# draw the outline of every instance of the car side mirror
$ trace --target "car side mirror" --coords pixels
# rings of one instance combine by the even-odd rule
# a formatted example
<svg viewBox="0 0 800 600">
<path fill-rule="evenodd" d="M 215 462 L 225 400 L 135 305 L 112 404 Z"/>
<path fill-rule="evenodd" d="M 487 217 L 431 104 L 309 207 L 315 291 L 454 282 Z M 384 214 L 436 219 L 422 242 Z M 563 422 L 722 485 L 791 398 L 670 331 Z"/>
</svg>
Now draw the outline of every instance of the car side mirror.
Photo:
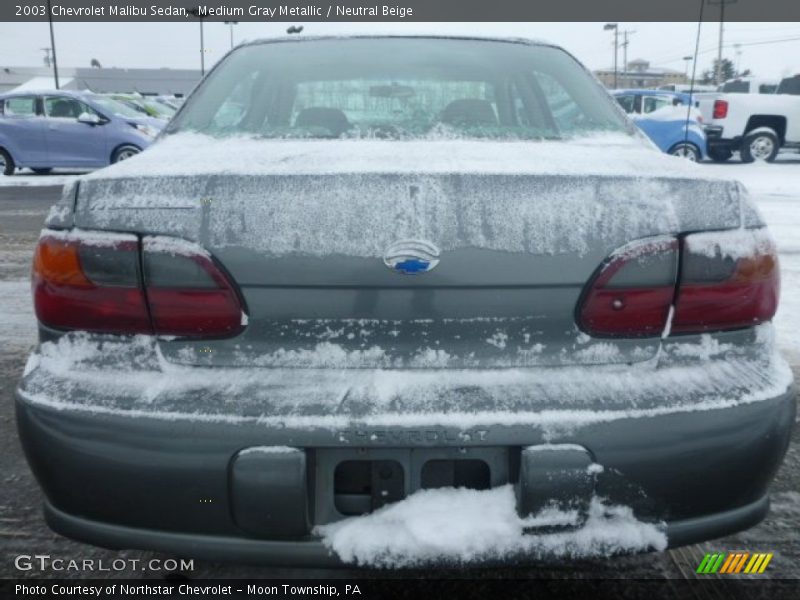
<svg viewBox="0 0 800 600">
<path fill-rule="evenodd" d="M 84 112 L 78 116 L 77 121 L 81 123 L 92 125 L 98 125 L 102 123 L 101 118 L 97 115 L 92 113 Z"/>
</svg>

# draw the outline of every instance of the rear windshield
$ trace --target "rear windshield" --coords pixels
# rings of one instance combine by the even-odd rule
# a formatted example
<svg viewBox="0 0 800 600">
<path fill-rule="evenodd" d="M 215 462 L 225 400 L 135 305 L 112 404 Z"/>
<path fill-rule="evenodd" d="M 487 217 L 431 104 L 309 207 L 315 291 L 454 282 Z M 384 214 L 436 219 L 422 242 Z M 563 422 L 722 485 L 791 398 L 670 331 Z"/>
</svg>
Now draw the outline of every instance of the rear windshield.
<svg viewBox="0 0 800 600">
<path fill-rule="evenodd" d="M 600 132 L 631 132 L 630 126 L 606 93 L 576 61 L 561 50 L 552 47 L 489 41 L 413 38 L 378 38 L 275 42 L 246 46 L 230 54 L 199 87 L 169 127 L 169 132 L 191 130 L 218 136 L 247 134 L 272 138 L 435 138 L 552 139 L 580 136 Z"/>
</svg>

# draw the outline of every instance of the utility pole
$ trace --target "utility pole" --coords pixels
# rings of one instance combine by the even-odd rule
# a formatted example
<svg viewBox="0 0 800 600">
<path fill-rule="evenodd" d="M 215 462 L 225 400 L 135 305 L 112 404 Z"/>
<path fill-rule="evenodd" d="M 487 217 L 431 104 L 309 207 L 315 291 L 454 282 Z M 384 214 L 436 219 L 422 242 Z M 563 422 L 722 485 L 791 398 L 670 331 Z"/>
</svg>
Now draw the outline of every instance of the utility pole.
<svg viewBox="0 0 800 600">
<path fill-rule="evenodd" d="M 718 46 L 718 55 L 715 73 L 715 81 L 718 86 L 723 83 L 722 79 L 723 75 L 722 68 L 722 58 L 724 34 L 724 18 L 726 5 L 730 4 L 734 4 L 739 0 L 708 0 L 709 5 L 720 5 L 720 20 Z"/>
<path fill-rule="evenodd" d="M 234 45 L 234 39 L 233 26 L 238 24 L 238 22 L 236 21 L 224 21 L 225 24 L 229 26 L 230 36 L 230 48 L 233 49 Z"/>
<path fill-rule="evenodd" d="M 623 48 L 623 53 L 622 78 L 624 87 L 628 87 L 627 80 L 628 59 L 628 55 L 629 35 L 635 34 L 635 30 L 622 30 L 623 39 L 623 43 L 621 44 Z"/>
<path fill-rule="evenodd" d="M 52 53 L 52 61 L 54 73 L 54 81 L 56 89 L 60 89 L 55 44 L 51 5 L 51 0 L 47 0 L 48 19 Z"/>
<path fill-rule="evenodd" d="M 604 31 L 613 30 L 614 32 L 614 86 L 613 84 L 614 89 L 618 89 L 618 52 L 619 42 L 618 38 L 619 36 L 618 23 L 608 23 L 604 25 Z"/>
</svg>

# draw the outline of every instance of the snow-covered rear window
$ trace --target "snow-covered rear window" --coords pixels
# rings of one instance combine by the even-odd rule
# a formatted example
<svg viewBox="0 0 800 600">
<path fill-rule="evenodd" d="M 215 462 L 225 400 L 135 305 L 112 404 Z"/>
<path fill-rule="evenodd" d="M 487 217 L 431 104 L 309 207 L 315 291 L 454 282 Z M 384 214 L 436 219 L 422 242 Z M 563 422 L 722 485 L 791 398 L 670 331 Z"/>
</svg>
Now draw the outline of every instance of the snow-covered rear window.
<svg viewBox="0 0 800 600">
<path fill-rule="evenodd" d="M 218 136 L 246 134 L 271 138 L 361 138 L 380 139 L 435 138 L 548 139 L 578 136 L 607 131 L 632 132 L 614 108 L 611 100 L 571 56 L 554 47 L 498 41 L 424 38 L 351 38 L 262 43 L 245 46 L 231 53 L 190 98 L 185 110 L 169 125 L 168 132 L 191 130 Z"/>
</svg>

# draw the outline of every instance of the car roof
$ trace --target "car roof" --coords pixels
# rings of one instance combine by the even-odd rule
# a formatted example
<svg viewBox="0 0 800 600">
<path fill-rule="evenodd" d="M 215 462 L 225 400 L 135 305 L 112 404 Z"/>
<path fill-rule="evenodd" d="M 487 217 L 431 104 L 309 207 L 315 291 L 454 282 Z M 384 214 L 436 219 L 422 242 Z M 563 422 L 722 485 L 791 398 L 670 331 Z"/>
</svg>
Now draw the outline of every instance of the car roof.
<svg viewBox="0 0 800 600">
<path fill-rule="evenodd" d="M 71 96 L 77 98 L 82 98 L 94 94 L 89 90 L 73 90 L 51 89 L 42 89 L 38 90 L 34 89 L 32 90 L 11 91 L 0 94 L 0 98 L 6 98 L 20 96 L 43 95 L 62 95 Z"/>
</svg>

